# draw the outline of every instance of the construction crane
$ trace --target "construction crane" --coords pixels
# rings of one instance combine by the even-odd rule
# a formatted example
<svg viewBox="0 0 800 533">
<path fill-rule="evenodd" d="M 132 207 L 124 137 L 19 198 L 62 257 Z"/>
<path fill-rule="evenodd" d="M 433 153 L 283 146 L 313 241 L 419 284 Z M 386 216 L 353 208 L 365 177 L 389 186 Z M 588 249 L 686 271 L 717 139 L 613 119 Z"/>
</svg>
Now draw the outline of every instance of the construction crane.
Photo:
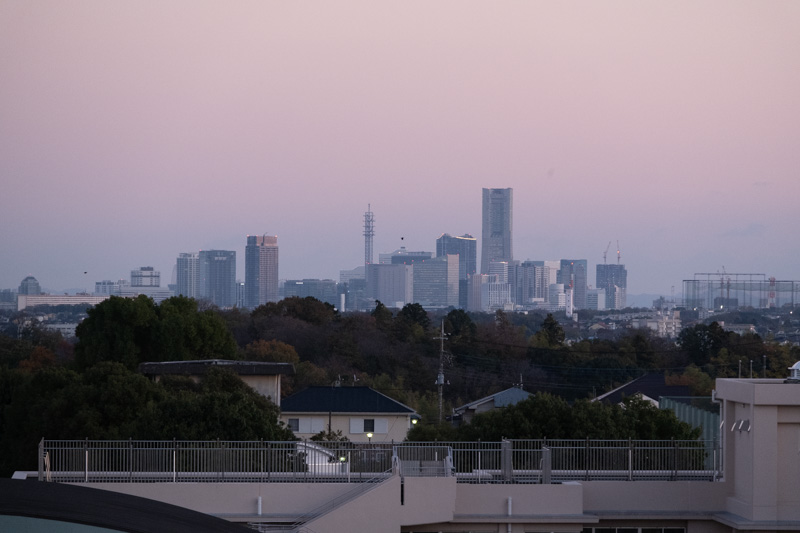
<svg viewBox="0 0 800 533">
<path fill-rule="evenodd" d="M 604 265 L 605 264 L 607 263 L 607 254 L 610 248 L 612 242 L 610 240 L 605 251 L 603 254 Z"/>
</svg>

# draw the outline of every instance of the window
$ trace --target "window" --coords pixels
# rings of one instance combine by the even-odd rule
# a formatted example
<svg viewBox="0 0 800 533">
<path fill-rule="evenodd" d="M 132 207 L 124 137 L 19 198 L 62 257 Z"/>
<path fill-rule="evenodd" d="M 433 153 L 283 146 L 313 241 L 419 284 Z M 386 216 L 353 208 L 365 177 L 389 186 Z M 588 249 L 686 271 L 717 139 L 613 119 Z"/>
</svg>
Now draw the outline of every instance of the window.
<svg viewBox="0 0 800 533">
<path fill-rule="evenodd" d="M 364 432 L 367 433 L 374 433 L 375 431 L 375 420 L 373 419 L 364 419 Z"/>
<path fill-rule="evenodd" d="M 288 421 L 288 427 L 291 431 L 296 432 L 300 431 L 299 430 L 299 419 L 297 418 L 289 418 Z"/>
</svg>

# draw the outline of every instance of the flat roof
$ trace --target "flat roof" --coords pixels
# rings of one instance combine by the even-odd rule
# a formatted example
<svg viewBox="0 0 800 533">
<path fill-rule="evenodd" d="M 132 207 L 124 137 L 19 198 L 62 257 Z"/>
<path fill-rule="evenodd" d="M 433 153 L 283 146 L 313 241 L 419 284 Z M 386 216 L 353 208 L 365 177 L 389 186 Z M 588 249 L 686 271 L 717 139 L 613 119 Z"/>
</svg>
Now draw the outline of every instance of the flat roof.
<svg viewBox="0 0 800 533">
<path fill-rule="evenodd" d="M 139 372 L 145 375 L 201 375 L 205 373 L 211 368 L 225 368 L 239 375 L 292 375 L 296 372 L 292 363 L 278 362 L 242 361 L 215 359 L 208 360 L 177 361 L 157 362 L 147 362 L 139 364 Z"/>
</svg>

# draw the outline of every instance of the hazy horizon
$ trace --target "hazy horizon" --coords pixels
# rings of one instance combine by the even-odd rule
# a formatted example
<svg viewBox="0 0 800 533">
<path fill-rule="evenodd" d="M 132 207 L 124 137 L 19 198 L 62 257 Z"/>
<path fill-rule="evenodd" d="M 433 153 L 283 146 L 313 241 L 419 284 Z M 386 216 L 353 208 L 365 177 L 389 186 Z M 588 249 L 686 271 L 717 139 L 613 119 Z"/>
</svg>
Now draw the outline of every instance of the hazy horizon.
<svg viewBox="0 0 800 533">
<path fill-rule="evenodd" d="M 16 288 L 27 274 L 53 290 L 92 288 L 97 280 L 127 278 L 135 267 L 154 266 L 168 285 L 177 254 L 208 249 L 236 250 L 238 276 L 243 279 L 246 234 L 278 234 L 281 279 L 332 278 L 364 262 L 363 215 L 369 203 L 375 215 L 374 254 L 399 248 L 432 251 L 441 233 L 481 235 L 481 188 L 514 188 L 514 254 L 520 260 L 588 259 L 590 283 L 609 241 L 608 263 L 614 263 L 619 240 L 630 293 L 668 294 L 696 272 L 752 272 L 798 280 L 797 198 L 800 192 L 800 1 L 557 2 L 337 2 L 317 4 L 250 1 L 74 2 L 0 0 L 0 173 L 3 201 L 0 210 L 0 288 Z"/>
</svg>

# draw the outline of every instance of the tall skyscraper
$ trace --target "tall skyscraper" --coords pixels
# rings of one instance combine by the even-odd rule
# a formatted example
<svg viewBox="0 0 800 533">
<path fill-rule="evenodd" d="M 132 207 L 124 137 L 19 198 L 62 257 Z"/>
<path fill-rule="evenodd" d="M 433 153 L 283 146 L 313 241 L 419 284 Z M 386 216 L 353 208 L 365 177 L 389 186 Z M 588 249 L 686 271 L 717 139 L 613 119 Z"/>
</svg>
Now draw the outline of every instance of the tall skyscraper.
<svg viewBox="0 0 800 533">
<path fill-rule="evenodd" d="M 200 279 L 198 253 L 180 253 L 176 262 L 176 295 L 181 295 L 190 298 L 197 298 L 199 294 L 199 287 Z"/>
<path fill-rule="evenodd" d="M 482 193 L 482 244 L 481 273 L 489 273 L 489 263 L 494 262 L 509 262 L 513 260 L 512 239 L 512 209 L 513 189 L 509 188 L 503 189 L 489 189 L 483 188 Z"/>
<path fill-rule="evenodd" d="M 278 286 L 278 249 L 277 236 L 270 236 L 265 234 L 257 236 L 247 236 L 247 243 L 245 253 L 245 278 L 246 306 L 251 309 L 270 301 L 278 301 L 279 297 Z"/>
<path fill-rule="evenodd" d="M 199 296 L 211 302 L 221 308 L 229 308 L 236 305 L 236 290 L 235 286 L 236 268 L 236 251 L 220 250 L 205 250 L 198 253 L 200 287 Z"/>
<path fill-rule="evenodd" d="M 459 255 L 459 280 L 466 280 L 471 275 L 476 274 L 477 264 L 477 241 L 471 234 L 465 234 L 461 236 L 455 237 L 445 233 L 436 240 L 436 257 L 442 257 L 448 255 Z"/>
<path fill-rule="evenodd" d="M 560 267 L 557 279 L 558 283 L 563 284 L 565 289 L 572 288 L 573 292 L 573 303 L 575 309 L 586 309 L 586 297 L 588 285 L 587 273 L 588 269 L 588 260 L 580 260 L 562 259 L 560 263 Z"/>
<path fill-rule="evenodd" d="M 621 309 L 626 307 L 627 272 L 624 265 L 620 264 L 596 264 L 596 287 L 599 289 L 605 289 L 605 309 Z"/>
</svg>

